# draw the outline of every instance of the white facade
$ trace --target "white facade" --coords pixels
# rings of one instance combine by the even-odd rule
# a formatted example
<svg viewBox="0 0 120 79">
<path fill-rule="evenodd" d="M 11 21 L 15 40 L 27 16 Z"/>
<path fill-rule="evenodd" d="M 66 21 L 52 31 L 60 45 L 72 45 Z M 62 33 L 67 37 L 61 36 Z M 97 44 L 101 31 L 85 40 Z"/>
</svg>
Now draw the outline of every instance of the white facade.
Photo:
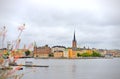
<svg viewBox="0 0 120 79">
<path fill-rule="evenodd" d="M 65 49 L 63 53 L 63 57 L 68 58 L 69 56 L 68 49 Z"/>
<path fill-rule="evenodd" d="M 53 46 L 52 49 L 52 53 L 57 52 L 55 51 L 59 52 L 57 51 L 63 51 L 64 52 L 65 51 L 65 47 L 63 46 Z"/>
</svg>

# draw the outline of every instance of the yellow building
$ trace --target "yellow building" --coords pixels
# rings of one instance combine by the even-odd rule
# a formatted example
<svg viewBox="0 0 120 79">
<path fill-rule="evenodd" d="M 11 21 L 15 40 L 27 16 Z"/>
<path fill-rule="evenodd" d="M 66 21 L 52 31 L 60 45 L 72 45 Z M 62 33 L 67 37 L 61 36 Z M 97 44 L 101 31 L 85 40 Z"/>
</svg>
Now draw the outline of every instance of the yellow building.
<svg viewBox="0 0 120 79">
<path fill-rule="evenodd" d="M 27 51 L 23 49 L 19 49 L 17 50 L 13 50 L 11 51 L 11 55 L 15 57 L 25 57 L 25 51 Z"/>
<path fill-rule="evenodd" d="M 71 50 L 73 49 L 68 49 L 69 58 L 76 58 L 77 56 L 77 55 L 76 51 Z"/>
<path fill-rule="evenodd" d="M 90 55 L 94 52 L 90 49 L 87 49 L 86 52 L 87 53 Z"/>
<path fill-rule="evenodd" d="M 62 58 L 63 56 L 63 51 L 58 51 L 54 53 L 54 58 Z"/>
<path fill-rule="evenodd" d="M 90 55 L 94 52 L 92 51 L 94 50 L 90 49 L 80 48 L 82 49 L 77 49 L 76 51 L 77 55 L 79 53 L 81 55 L 84 53 L 88 53 L 86 54 Z"/>
</svg>

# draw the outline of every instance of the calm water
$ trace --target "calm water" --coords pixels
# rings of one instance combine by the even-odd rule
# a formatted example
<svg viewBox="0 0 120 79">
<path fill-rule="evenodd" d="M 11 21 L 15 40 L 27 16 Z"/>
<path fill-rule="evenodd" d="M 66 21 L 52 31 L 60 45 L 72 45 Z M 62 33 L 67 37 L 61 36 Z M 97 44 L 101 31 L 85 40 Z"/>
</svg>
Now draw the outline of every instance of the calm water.
<svg viewBox="0 0 120 79">
<path fill-rule="evenodd" d="M 15 74 L 23 74 L 25 75 L 21 78 L 24 79 L 120 79 L 120 60 L 119 58 L 116 58 L 112 59 L 21 59 L 17 62 L 20 64 L 24 64 L 23 60 L 24 61 L 28 61 L 29 60 L 34 61 L 34 64 L 41 65 L 49 65 L 49 67 L 47 68 L 32 68 L 24 67 L 24 69 L 20 71 L 19 71 Z"/>
</svg>

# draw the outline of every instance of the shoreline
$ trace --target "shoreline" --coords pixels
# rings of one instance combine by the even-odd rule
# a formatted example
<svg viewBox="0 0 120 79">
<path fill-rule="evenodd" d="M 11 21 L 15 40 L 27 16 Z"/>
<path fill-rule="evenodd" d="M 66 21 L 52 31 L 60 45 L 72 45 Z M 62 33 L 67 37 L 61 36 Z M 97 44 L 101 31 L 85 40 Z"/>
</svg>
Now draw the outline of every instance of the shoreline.
<svg viewBox="0 0 120 79">
<path fill-rule="evenodd" d="M 120 57 L 80 57 L 72 58 L 62 57 L 58 58 L 50 57 L 20 57 L 19 59 L 34 58 L 35 59 L 107 59 L 120 58 Z"/>
<path fill-rule="evenodd" d="M 30 58 L 39 59 L 111 59 L 116 58 L 120 58 L 120 57 L 85 57 L 73 58 L 54 58 L 48 57 L 44 58 L 40 57 L 32 57 Z M 21 57 L 21 59 L 22 59 L 22 58 Z"/>
</svg>

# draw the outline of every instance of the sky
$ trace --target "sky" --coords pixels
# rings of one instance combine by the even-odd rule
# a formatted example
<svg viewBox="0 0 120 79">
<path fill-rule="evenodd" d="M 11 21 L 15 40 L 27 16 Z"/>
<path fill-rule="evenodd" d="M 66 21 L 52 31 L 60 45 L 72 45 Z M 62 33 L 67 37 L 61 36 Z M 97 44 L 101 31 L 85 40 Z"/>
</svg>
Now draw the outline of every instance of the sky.
<svg viewBox="0 0 120 79">
<path fill-rule="evenodd" d="M 35 41 L 37 44 L 37 46 L 42 46 L 47 44 L 50 46 L 59 45 L 69 47 L 73 46 L 72 45 L 73 35 L 75 29 L 77 44 L 77 46 L 82 48 L 83 47 L 95 48 L 110 49 L 120 49 L 120 42 L 119 44 L 120 38 L 120 31 L 119 33 L 120 25 L 120 9 L 119 11 L 120 4 L 120 0 L 0 0 L 0 28 L 1 28 L 6 25 L 7 31 L 5 41 L 5 42 L 12 41 L 16 40 L 20 32 L 18 29 L 18 27 L 25 23 L 25 30 L 22 32 L 21 39 L 20 47 L 22 48 L 24 45 L 29 46 L 29 44 L 30 44 Z M 1 40 L 3 38 L 1 37 L 0 37 Z"/>
</svg>

